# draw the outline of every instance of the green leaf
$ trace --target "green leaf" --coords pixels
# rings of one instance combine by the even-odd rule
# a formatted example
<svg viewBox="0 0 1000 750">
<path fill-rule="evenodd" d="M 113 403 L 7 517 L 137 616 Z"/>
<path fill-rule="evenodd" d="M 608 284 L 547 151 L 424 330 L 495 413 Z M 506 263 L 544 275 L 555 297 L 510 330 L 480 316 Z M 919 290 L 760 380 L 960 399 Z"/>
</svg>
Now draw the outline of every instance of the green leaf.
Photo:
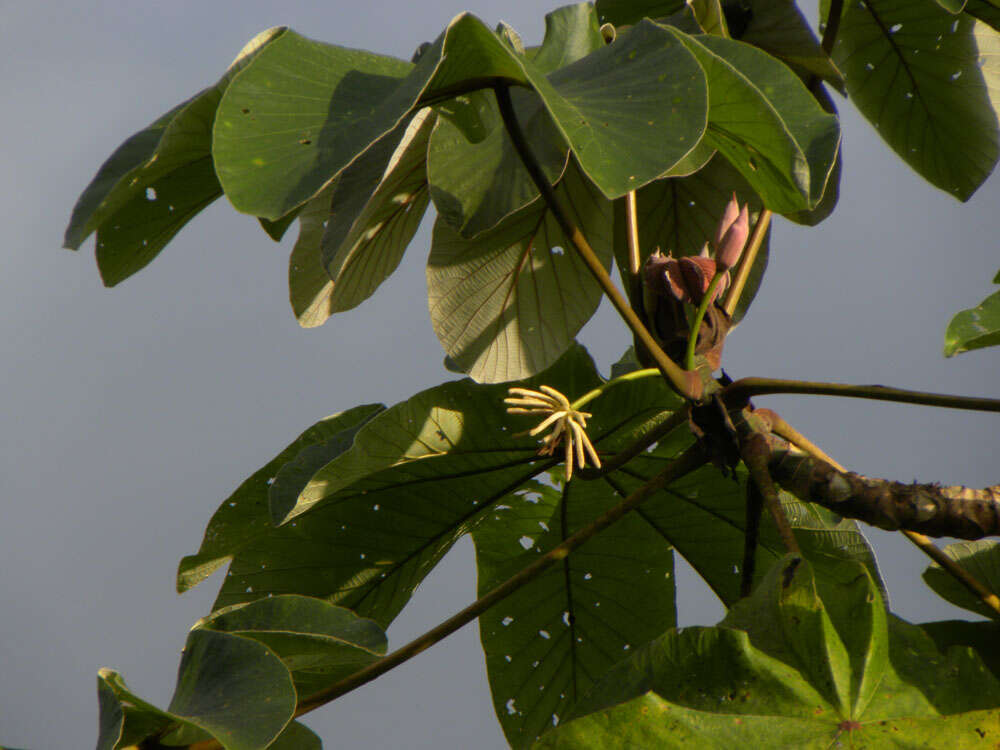
<svg viewBox="0 0 1000 750">
<path fill-rule="evenodd" d="M 511 435 L 516 429 L 503 409 L 504 387 L 478 385 L 466 380 L 447 383 L 423 392 L 377 416 L 359 432 L 352 448 L 318 470 L 296 501 L 294 481 L 281 488 L 282 474 L 275 482 L 271 505 L 277 517 L 289 516 L 291 520 L 238 549 L 215 606 L 219 607 L 265 597 L 270 593 L 298 593 L 327 599 L 387 626 L 406 603 L 415 587 L 459 538 L 473 528 L 494 504 L 555 462 L 537 455 L 536 439 Z M 544 375 L 544 382 L 570 394 L 586 392 L 600 382 L 588 355 L 577 346 Z M 304 463 L 294 476 L 304 477 L 309 469 Z"/>
<path fill-rule="evenodd" d="M 524 747 L 563 716 L 604 672 L 636 646 L 676 623 L 673 553 L 658 530 L 637 515 L 631 514 L 480 617 L 480 631 L 496 713 L 512 747 Z M 620 500 L 607 484 L 570 482 L 552 515 L 541 514 L 550 507 L 514 495 L 474 532 L 479 566 L 479 592 L 481 596 Z"/>
<path fill-rule="evenodd" d="M 684 8 L 684 0 L 597 0 L 595 7 L 601 23 L 611 23 L 616 26 L 638 23 L 642 18 L 658 18 L 670 15 Z"/>
<path fill-rule="evenodd" d="M 336 183 L 333 199 L 333 211 L 322 239 L 322 263 L 331 282 L 329 308 L 332 313 L 353 308 L 369 297 L 382 282 L 395 270 L 420 223 L 428 204 L 427 173 L 426 167 L 428 142 L 436 118 L 431 110 L 425 108 L 415 115 L 388 161 L 385 170 L 362 196 L 368 198 L 354 217 L 349 198 L 342 205 L 341 200 L 350 183 L 346 171 Z"/>
<path fill-rule="evenodd" d="M 464 13 L 456 17 L 415 65 L 390 57 L 330 45 L 307 39 L 290 30 L 260 55 L 232 84 L 220 105 L 213 150 L 217 172 L 227 195 L 238 210 L 274 219 L 313 197 L 345 168 L 419 109 L 421 98 L 430 101 L 473 80 L 504 79 L 519 83 L 527 82 L 510 49 L 476 18 Z"/>
<path fill-rule="evenodd" d="M 705 69 L 710 89 L 709 129 L 706 137 L 736 168 L 761 197 L 767 207 L 778 213 L 794 213 L 815 207 L 822 197 L 835 160 L 840 138 L 837 118 L 825 112 L 791 70 L 765 53 L 747 44 L 714 36 L 689 36 L 671 28 L 672 33 L 690 49 Z"/>
<path fill-rule="evenodd" d="M 76 250 L 90 234 L 97 230 L 97 259 L 103 282 L 112 287 L 147 265 L 188 221 L 222 193 L 211 162 L 211 133 L 218 103 L 233 77 L 283 33 L 283 28 L 274 28 L 260 33 L 245 46 L 219 82 L 166 113 L 148 127 L 126 140 L 103 165 L 76 203 L 64 240 L 65 247 Z"/>
<path fill-rule="evenodd" d="M 969 0 L 965 6 L 964 12 L 976 18 L 990 26 L 995 30 L 1000 30 L 1000 8 L 994 0 Z"/>
<path fill-rule="evenodd" d="M 144 739 L 158 739 L 167 745 L 184 744 L 216 738 L 226 750 L 260 750 L 273 745 L 287 729 L 297 736 L 308 736 L 309 732 L 290 728 L 296 702 L 296 694 L 288 671 L 267 647 L 251 639 L 210 631 L 196 626 L 190 633 L 182 656 L 176 688 L 168 710 L 161 710 L 130 692 L 120 674 L 103 668 L 97 677 L 100 709 L 98 750 L 115 750 L 137 745 Z"/>
<path fill-rule="evenodd" d="M 1000 542 L 984 539 L 979 541 L 953 543 L 944 547 L 942 551 L 986 587 L 993 594 L 1000 595 Z M 938 564 L 934 562 L 924 570 L 923 579 L 938 595 L 955 605 L 992 619 L 1000 619 L 1000 615 L 993 609 L 988 607 Z"/>
<path fill-rule="evenodd" d="M 962 11 L 966 4 L 966 0 L 935 0 L 938 5 L 952 14 L 957 14 Z"/>
<path fill-rule="evenodd" d="M 1000 89 L 1000 43 L 994 30 L 966 15 L 952 16 L 932 0 L 871 0 L 863 4 L 846 3 L 833 59 L 845 74 L 849 96 L 890 147 L 923 178 L 962 201 L 967 200 L 992 171 L 998 156 L 997 93 Z"/>
<path fill-rule="evenodd" d="M 289 259 L 288 282 L 290 303 L 300 326 L 307 328 L 316 327 L 325 322 L 332 312 L 330 301 L 333 284 L 322 263 L 321 252 L 321 241 L 331 213 L 332 186 L 326 188 L 298 209 L 299 233 Z"/>
<path fill-rule="evenodd" d="M 616 198 L 659 177 L 696 147 L 705 129 L 708 99 L 703 71 L 687 50 L 664 28 L 645 20 L 610 44 L 568 66 L 555 71 L 544 81 L 534 74 L 529 77 L 570 145 L 582 169 L 608 199 Z"/>
<path fill-rule="evenodd" d="M 182 593 L 198 584 L 224 564 L 243 546 L 269 533 L 271 528 L 268 507 L 268 492 L 279 471 L 307 450 L 322 451 L 324 464 L 339 453 L 349 448 L 358 429 L 385 407 L 379 404 L 361 406 L 324 418 L 304 432 L 278 455 L 244 482 L 220 507 L 209 522 L 204 539 L 197 554 L 184 557 L 180 562 L 176 584 L 178 593 Z"/>
<path fill-rule="evenodd" d="M 299 215 L 302 208 L 302 206 L 291 211 L 284 216 L 277 220 L 273 221 L 261 217 L 257 218 L 261 226 L 271 239 L 279 243 L 287 230 Z"/>
<path fill-rule="evenodd" d="M 1000 292 L 996 292 L 988 297 L 976 307 L 961 311 L 952 318 L 945 334 L 944 357 L 950 357 L 963 352 L 993 346 L 1000 344 Z"/>
<path fill-rule="evenodd" d="M 617 746 L 662 747 L 829 747 L 837 743 L 858 747 L 953 747 L 960 737 L 990 738 L 995 720 L 1000 684 L 969 652 L 943 656 L 920 629 L 888 616 L 876 585 L 859 564 L 834 563 L 825 585 L 802 560 L 787 557 L 762 583 L 752 596 L 735 606 L 720 628 L 690 628 L 666 633 L 608 672 L 573 713 L 578 717 L 544 736 L 536 748 L 596 748 L 613 735 Z"/>
<path fill-rule="evenodd" d="M 490 228 L 537 197 L 538 191 L 522 164 L 502 123 L 495 99 L 488 91 L 487 95 L 470 97 L 460 113 L 474 108 L 477 128 L 470 130 L 466 121 L 453 116 L 440 118 L 432 136 L 428 154 L 428 172 L 431 194 L 440 215 L 464 237 L 471 237 Z M 533 67 L 543 74 L 567 65 L 604 46 L 593 6 L 583 3 L 561 8 L 547 15 L 545 40 L 532 59 Z M 514 89 L 511 94 L 518 120 L 541 167 L 552 184 L 558 180 L 567 164 L 567 145 L 545 108 L 542 99 L 531 90 Z"/>
<path fill-rule="evenodd" d="M 264 645 L 276 655 L 290 672 L 300 699 L 311 695 L 379 659 L 386 652 L 387 640 L 384 631 L 372 621 L 359 617 L 351 611 L 314 598 L 295 595 L 280 595 L 221 609 L 198 623 L 197 627 L 251 639 Z"/>
<path fill-rule="evenodd" d="M 717 155 L 703 168 L 688 176 L 658 180 L 638 191 L 636 195 L 640 245 L 643 263 L 656 247 L 676 257 L 699 254 L 705 242 L 711 241 L 726 204 L 735 192 L 741 204 L 745 202 L 750 206 L 751 225 L 758 219 L 763 203 L 737 170 L 723 156 Z M 767 265 L 770 234 L 768 230 L 735 313 L 734 320 L 739 322 L 755 296 Z M 614 242 L 618 267 L 627 268 L 626 243 L 623 235 Z M 616 222 L 616 230 L 624 231 L 624 222 Z"/>
<path fill-rule="evenodd" d="M 631 650 L 676 623 L 673 552 L 661 529 L 639 511 L 624 518 L 480 617 L 480 630 L 495 709 L 508 740 L 514 748 L 529 745 L 540 733 L 564 716 L 600 675 Z M 568 485 L 549 479 L 517 490 L 492 509 L 473 532 L 477 551 L 479 595 L 483 595 L 624 498 L 614 474 L 596 481 L 572 480 Z M 604 455 L 612 456 L 681 404 L 657 374 L 634 383 L 626 380 L 608 386 L 602 395 L 587 405 L 593 416 L 588 420 L 588 433 Z"/>
<path fill-rule="evenodd" d="M 932 638 L 937 648 L 943 653 L 948 653 L 952 646 L 973 649 L 994 676 L 1000 679 L 1000 622 L 981 621 L 973 622 L 962 620 L 948 620 L 922 623 L 918 626 Z"/>
<path fill-rule="evenodd" d="M 440 219 L 435 224 L 427 272 L 428 294 L 432 325 L 448 356 L 479 382 L 501 382 L 521 379 L 546 369 L 564 352 L 582 326 L 595 313 L 601 297 L 601 289 L 545 204 L 538 200 L 474 240 L 466 240 Z M 594 191 L 575 166 L 569 168 L 555 191 L 565 211 L 584 234 L 607 269 L 611 261 L 611 204 Z"/>
<path fill-rule="evenodd" d="M 804 79 L 814 74 L 831 85 L 843 94 L 845 90 L 844 78 L 822 47 L 805 18 L 793 0 L 753 0 L 750 20 L 740 40 L 763 50 L 785 62 Z"/>
<path fill-rule="evenodd" d="M 195 627 L 189 635 L 180 663 L 177 686 L 167 711 L 208 732 L 222 743 L 227 750 L 254 750 L 267 747 L 293 718 L 296 701 L 296 694 L 289 672 L 273 652 L 259 642 Z"/>
</svg>

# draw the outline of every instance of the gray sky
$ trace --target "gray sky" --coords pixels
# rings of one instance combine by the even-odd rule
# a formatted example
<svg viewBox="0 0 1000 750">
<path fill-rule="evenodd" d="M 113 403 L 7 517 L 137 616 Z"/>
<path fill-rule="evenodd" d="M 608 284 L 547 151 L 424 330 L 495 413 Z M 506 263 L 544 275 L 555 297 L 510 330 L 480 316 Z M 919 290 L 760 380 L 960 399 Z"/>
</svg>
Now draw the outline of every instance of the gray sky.
<svg viewBox="0 0 1000 750">
<path fill-rule="evenodd" d="M 196 550 L 210 515 L 231 490 L 316 419 L 362 402 L 396 402 L 449 376 L 428 320 L 423 273 L 429 234 L 422 228 L 400 270 L 369 302 L 313 331 L 300 330 L 287 304 L 286 267 L 294 232 L 279 246 L 221 200 L 187 226 L 150 267 L 112 291 L 101 288 L 90 241 L 77 255 L 59 248 L 73 202 L 106 156 L 126 137 L 219 76 L 244 43 L 262 29 L 283 23 L 317 39 L 408 57 L 419 42 L 433 38 L 456 12 L 469 8 L 491 25 L 503 17 L 531 44 L 540 41 L 544 23 L 534 2 L 467 5 L 454 2 L 180 2 L 5 3 L 1 28 L 4 115 L 0 120 L 0 202 L 9 263 L 0 278 L 0 384 L 0 483 L 4 507 L 0 536 L 0 599 L 4 611 L 0 649 L 0 743 L 26 748 L 89 747 L 96 739 L 96 669 L 105 666 L 122 670 L 132 689 L 163 706 L 169 699 L 187 629 L 212 603 L 216 579 L 179 598 L 172 583 L 179 558 Z M 838 212 L 814 231 L 776 223 L 770 269 L 750 317 L 727 341 L 726 368 L 731 374 L 836 380 L 999 397 L 997 350 L 942 359 L 942 334 L 951 314 L 986 297 L 997 268 L 998 182 L 994 178 L 965 206 L 923 183 L 875 139 L 874 131 L 839 100 L 845 112 L 845 173 Z M 503 747 L 502 735 L 494 719 L 475 627 L 469 627 L 407 665 L 306 719 L 331 747 Z M 998 482 L 994 442 L 1000 417 L 812 397 L 760 398 L 853 470 L 878 476 L 980 486 Z M 475 598 L 472 546 L 463 541 L 419 591 L 390 632 L 390 647 L 399 645 Z M 931 595 L 919 579 L 925 559 L 896 535 L 872 533 L 897 614 L 915 621 L 966 616 Z M 606 306 L 581 337 L 605 368 L 626 344 Z M 722 610 L 705 589 L 687 574 L 681 578 L 681 624 L 713 623 Z"/>
</svg>

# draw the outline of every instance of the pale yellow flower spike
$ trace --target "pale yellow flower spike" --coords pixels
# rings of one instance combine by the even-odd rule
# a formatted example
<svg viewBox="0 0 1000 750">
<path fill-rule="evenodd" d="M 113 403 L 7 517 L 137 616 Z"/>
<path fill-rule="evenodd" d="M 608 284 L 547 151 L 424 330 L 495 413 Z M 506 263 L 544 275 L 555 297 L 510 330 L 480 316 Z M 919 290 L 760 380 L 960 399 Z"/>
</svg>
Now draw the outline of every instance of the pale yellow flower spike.
<svg viewBox="0 0 1000 750">
<path fill-rule="evenodd" d="M 601 468 L 601 463 L 596 450 L 586 434 L 586 420 L 593 415 L 574 409 L 565 395 L 550 386 L 541 385 L 539 391 L 516 387 L 508 388 L 508 397 L 504 399 L 509 414 L 542 414 L 547 415 L 537 426 L 516 436 L 530 435 L 535 436 L 551 427 L 551 432 L 541 439 L 540 455 L 552 455 L 563 440 L 566 481 L 571 479 L 575 461 L 577 468 L 585 468 L 588 457 L 595 468 Z"/>
</svg>

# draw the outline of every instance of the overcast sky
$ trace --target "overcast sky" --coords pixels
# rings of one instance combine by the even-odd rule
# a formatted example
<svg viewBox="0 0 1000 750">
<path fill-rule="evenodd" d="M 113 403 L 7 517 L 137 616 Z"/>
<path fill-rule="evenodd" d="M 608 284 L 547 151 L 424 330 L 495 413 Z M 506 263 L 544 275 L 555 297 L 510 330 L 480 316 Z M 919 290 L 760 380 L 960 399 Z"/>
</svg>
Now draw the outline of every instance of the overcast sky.
<svg viewBox="0 0 1000 750">
<path fill-rule="evenodd" d="M 89 747 L 96 739 L 96 671 L 103 666 L 120 669 L 134 691 L 163 706 L 168 702 L 187 628 L 210 607 L 217 577 L 179 598 L 173 591 L 178 558 L 196 550 L 211 513 L 232 489 L 319 417 L 365 402 L 396 402 L 449 376 L 428 320 L 423 272 L 429 238 L 426 222 L 401 268 L 371 301 L 316 330 L 300 330 L 287 304 L 286 271 L 294 230 L 279 247 L 222 199 L 185 228 L 150 267 L 112 291 L 101 287 L 90 242 L 77 254 L 59 248 L 72 205 L 103 160 L 123 139 L 219 76 L 244 43 L 265 28 L 284 23 L 311 37 L 409 58 L 417 43 L 434 38 L 454 14 L 468 8 L 491 25 L 503 17 L 530 43 L 539 43 L 544 25 L 535 2 L 466 5 L 461 2 L 176 2 L 3 3 L 1 13 L 0 201 L 7 264 L 0 278 L 0 447 L 0 604 L 0 743 L 23 748 Z M 840 100 L 844 115 L 845 171 L 838 211 L 819 228 L 807 231 L 777 220 L 768 275 L 747 320 L 727 342 L 726 368 L 732 374 L 833 380 L 1000 397 L 1000 357 L 995 349 L 943 360 L 941 338 L 951 314 L 988 296 L 997 267 L 998 183 L 994 177 L 965 205 L 926 185 L 876 140 L 873 129 Z M 474 625 L 394 672 L 306 719 L 331 747 L 502 748 Z M 982 486 L 998 482 L 995 442 L 1000 416 L 831 399 L 774 396 L 762 400 L 854 471 L 893 478 Z M 390 631 L 390 647 L 399 645 L 475 598 L 472 546 L 463 541 L 421 589 Z M 935 598 L 919 580 L 926 560 L 897 535 L 871 533 L 897 614 L 915 621 L 966 616 Z M 581 337 L 605 369 L 625 347 L 621 329 L 605 308 Z M 711 594 L 687 574 L 681 578 L 680 622 L 711 624 L 722 614 Z"/>
</svg>

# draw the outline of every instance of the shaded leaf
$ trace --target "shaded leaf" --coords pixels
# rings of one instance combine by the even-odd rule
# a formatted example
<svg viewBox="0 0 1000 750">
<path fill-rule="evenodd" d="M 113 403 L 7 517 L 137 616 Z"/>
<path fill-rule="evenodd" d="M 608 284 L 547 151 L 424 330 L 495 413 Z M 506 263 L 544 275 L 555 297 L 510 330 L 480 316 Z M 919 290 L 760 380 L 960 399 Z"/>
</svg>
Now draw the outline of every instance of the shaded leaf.
<svg viewBox="0 0 1000 750">
<path fill-rule="evenodd" d="M 219 179 L 236 209 L 274 219 L 313 197 L 346 167 L 398 127 L 418 108 L 421 97 L 431 100 L 469 80 L 496 77 L 522 83 L 526 81 L 509 48 L 476 18 L 465 13 L 456 17 L 415 65 L 390 57 L 316 42 L 289 31 L 257 58 L 232 85 L 220 105 L 213 152 Z"/>
<path fill-rule="evenodd" d="M 715 156 L 705 167 L 688 176 L 657 180 L 636 193 L 641 259 L 643 263 L 657 246 L 665 253 L 672 253 L 674 257 L 698 255 L 703 245 L 713 237 L 724 208 L 735 192 L 740 203 L 749 203 L 751 223 L 757 222 L 763 203 L 737 170 L 723 156 Z M 764 240 L 734 316 L 738 323 L 755 296 L 767 265 L 770 235 L 770 229 Z M 618 266 L 628 268 L 624 235 L 615 242 Z M 616 230 L 624 231 L 622 223 L 617 221 Z"/>
<path fill-rule="evenodd" d="M 387 641 L 384 631 L 373 622 L 359 617 L 353 612 L 318 599 L 295 595 L 281 595 L 218 610 L 198 623 L 197 627 L 252 639 L 268 647 L 282 662 L 291 674 L 299 699 L 307 697 L 377 660 L 386 653 Z"/>
<path fill-rule="evenodd" d="M 237 637 L 195 627 L 188 636 L 179 668 L 177 686 L 168 708 L 168 712 L 210 733 L 228 750 L 254 750 L 267 747 L 293 718 L 296 701 L 296 695 L 289 672 L 273 652 L 261 643 L 247 638 Z"/>
<path fill-rule="evenodd" d="M 321 252 L 321 242 L 331 211 L 331 196 L 334 186 L 330 186 L 296 210 L 299 223 L 299 233 L 289 259 L 288 279 L 289 297 L 293 312 L 301 326 L 308 328 L 322 325 L 332 312 L 330 302 L 333 284 L 322 263 Z"/>
<path fill-rule="evenodd" d="M 493 94 L 470 98 L 469 106 L 476 109 L 479 137 L 474 138 L 468 126 L 454 117 L 442 117 L 434 129 L 428 153 L 428 171 L 431 194 L 440 215 L 464 237 L 471 237 L 491 227 L 538 196 L 538 191 L 522 164 L 504 127 Z M 542 45 L 531 58 L 534 68 L 544 74 L 565 66 L 604 46 L 592 5 L 585 3 L 561 8 L 546 15 L 546 33 Z M 519 122 L 543 171 L 553 184 L 562 174 L 567 162 L 567 145 L 545 108 L 542 99 L 531 90 L 513 89 L 511 96 Z"/>
<path fill-rule="evenodd" d="M 684 0 L 597 0 L 595 7 L 600 21 L 618 26 L 637 23 L 643 18 L 658 18 L 670 15 L 683 9 L 685 5 Z"/>
<path fill-rule="evenodd" d="M 952 318 L 945 333 L 944 356 L 950 357 L 963 352 L 993 346 L 1000 344 L 1000 292 L 996 292 L 988 297 L 976 307 L 961 311 Z"/>
<path fill-rule="evenodd" d="M 426 160 L 429 137 L 435 121 L 433 111 L 425 108 L 415 115 L 388 160 L 383 175 L 361 195 L 369 197 L 355 218 L 341 199 L 350 184 L 343 176 L 336 184 L 333 199 L 333 211 L 322 238 L 322 263 L 331 282 L 329 308 L 332 313 L 353 308 L 369 297 L 382 282 L 395 270 L 420 223 L 428 203 Z"/>
<path fill-rule="evenodd" d="M 566 350 L 581 327 L 596 311 L 602 291 L 546 206 L 536 201 L 473 241 L 465 240 L 439 218 L 435 225 L 427 271 L 428 293 L 432 325 L 447 354 L 477 381 L 500 382 L 525 378 L 548 367 Z M 557 196 L 570 218 L 580 228 L 606 267 L 611 265 L 611 207 L 572 165 L 557 187 Z"/>
<path fill-rule="evenodd" d="M 966 201 L 993 170 L 998 154 L 997 93 L 1000 89 L 1000 43 L 994 30 L 966 15 L 952 16 L 932 0 L 871 0 L 863 4 L 846 3 L 833 56 L 846 78 L 848 92 L 853 102 L 891 148 L 922 177 L 960 200 Z"/>
<path fill-rule="evenodd" d="M 793 0 L 752 0 L 750 19 L 740 40 L 760 48 L 783 61 L 803 77 L 815 75 L 827 82 L 843 94 L 845 90 L 844 78 L 830 57 L 823 49 L 807 21 Z"/>
<path fill-rule="evenodd" d="M 735 606 L 720 628 L 691 628 L 666 633 L 611 670 L 573 714 L 580 717 L 544 736 L 536 747 L 594 748 L 613 734 L 618 745 L 661 747 L 708 746 L 771 747 L 827 747 L 838 743 L 856 746 L 952 746 L 960 736 L 992 741 L 1000 684 L 974 656 L 954 653 L 944 658 L 920 629 L 888 616 L 876 585 L 859 564 L 834 563 L 824 584 L 802 560 L 787 558 L 768 575 L 753 596 Z"/>
<path fill-rule="evenodd" d="M 272 745 L 287 728 L 297 736 L 312 734 L 288 727 L 295 708 L 296 696 L 289 673 L 273 653 L 261 644 L 249 639 L 213 632 L 196 627 L 189 635 L 181 661 L 176 688 L 168 710 L 162 710 L 145 701 L 129 690 L 120 674 L 108 669 L 99 670 L 98 691 L 100 708 L 98 750 L 115 750 L 137 745 L 144 739 L 155 738 L 168 745 L 188 744 L 213 738 L 218 740 L 226 750 L 261 750 Z"/>
<path fill-rule="evenodd" d="M 994 540 L 984 539 L 970 542 L 958 542 L 945 546 L 942 551 L 986 587 L 993 594 L 1000 595 L 1000 543 Z M 934 562 L 924 570 L 923 579 L 937 594 L 954 605 L 992 619 L 1000 619 L 1000 615 L 993 609 L 988 607 L 938 564 Z"/>
<path fill-rule="evenodd" d="M 919 627 L 931 637 L 939 650 L 946 654 L 953 646 L 972 648 L 979 656 L 995 677 L 1000 678 L 1000 623 L 985 621 L 972 622 L 963 620 L 949 620 L 932 622 L 920 623 Z"/>
<path fill-rule="evenodd" d="M 272 240 L 279 242 L 283 238 L 284 234 L 298 216 L 302 207 L 291 211 L 279 219 L 273 221 L 263 218 L 258 218 L 260 225 Z"/>
<path fill-rule="evenodd" d="M 307 450 L 311 449 L 323 452 L 324 464 L 340 452 L 348 449 L 361 426 L 385 407 L 379 404 L 361 406 L 324 418 L 304 432 L 278 455 L 244 482 L 218 509 L 209 523 L 198 553 L 181 559 L 177 576 L 177 591 L 181 593 L 195 586 L 228 561 L 235 552 L 255 539 L 268 534 L 271 527 L 268 507 L 268 492 L 280 469 Z"/>
<path fill-rule="evenodd" d="M 952 14 L 957 14 L 962 11 L 966 4 L 966 0 L 935 0 L 937 4 Z"/>
<path fill-rule="evenodd" d="M 996 30 L 1000 30 L 1000 8 L 994 0 L 968 0 L 964 8 L 964 12 L 984 22 Z"/>
<path fill-rule="evenodd" d="M 767 207 L 778 213 L 793 213 L 814 207 L 822 197 L 838 150 L 840 134 L 836 117 L 825 112 L 791 70 L 765 53 L 747 44 L 714 36 L 691 37 L 676 30 L 671 30 L 696 57 L 705 69 L 710 89 L 709 129 L 706 137 L 736 168 L 761 197 Z"/>
<path fill-rule="evenodd" d="M 108 286 L 113 286 L 147 265 L 176 233 L 196 214 L 222 193 L 211 162 L 211 132 L 219 101 L 233 78 L 271 43 L 282 35 L 284 29 L 276 27 L 260 33 L 245 46 L 220 81 L 169 111 L 145 129 L 127 139 L 102 166 L 76 203 L 64 240 L 65 247 L 76 250 L 92 232 L 97 231 L 97 260 L 103 281 Z"/>
</svg>

